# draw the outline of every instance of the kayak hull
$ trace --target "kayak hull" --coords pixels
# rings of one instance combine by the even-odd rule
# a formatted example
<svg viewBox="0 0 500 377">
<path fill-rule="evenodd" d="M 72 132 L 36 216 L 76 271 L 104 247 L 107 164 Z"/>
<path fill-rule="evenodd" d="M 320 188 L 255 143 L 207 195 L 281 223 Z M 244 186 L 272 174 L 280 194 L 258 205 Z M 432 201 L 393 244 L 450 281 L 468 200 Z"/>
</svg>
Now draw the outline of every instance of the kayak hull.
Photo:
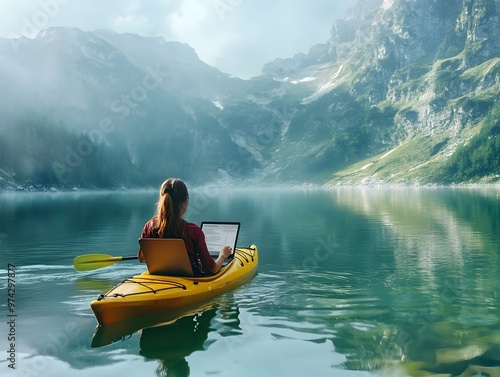
<svg viewBox="0 0 500 377">
<path fill-rule="evenodd" d="M 247 282 L 256 275 L 258 263 L 258 248 L 253 245 L 248 248 L 236 248 L 234 259 L 220 270 L 217 274 L 205 277 L 184 277 L 151 275 L 147 272 L 128 278 L 97 299 L 91 302 L 91 307 L 97 322 L 101 325 L 108 325 L 143 316 L 169 312 L 173 315 L 179 315 L 220 294 L 231 290 Z"/>
</svg>

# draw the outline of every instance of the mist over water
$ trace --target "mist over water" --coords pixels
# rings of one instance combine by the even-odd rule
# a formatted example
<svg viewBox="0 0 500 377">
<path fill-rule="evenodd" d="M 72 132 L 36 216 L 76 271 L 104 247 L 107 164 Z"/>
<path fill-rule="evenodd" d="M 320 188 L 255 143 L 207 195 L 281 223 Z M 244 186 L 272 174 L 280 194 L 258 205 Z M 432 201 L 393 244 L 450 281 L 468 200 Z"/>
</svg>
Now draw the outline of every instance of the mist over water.
<svg viewBox="0 0 500 377">
<path fill-rule="evenodd" d="M 199 223 L 204 220 L 238 221 L 242 223 L 238 244 L 243 247 L 255 243 L 259 248 L 259 273 L 249 283 L 200 307 L 199 311 L 173 323 L 133 333 L 101 347 L 91 347 L 96 322 L 89 307 L 90 301 L 127 277 L 142 272 L 144 267 L 130 260 L 101 270 L 77 273 L 71 264 L 75 256 L 90 253 L 104 253 L 127 256 L 135 255 L 142 225 L 153 215 L 157 191 L 78 193 L 5 193 L 0 195 L 0 244 L 1 248 L 0 287 L 7 286 L 7 262 L 16 266 L 17 354 L 17 366 L 44 376 L 116 376 L 133 373 L 144 375 L 263 375 L 413 376 L 422 373 L 459 375 L 499 369 L 500 304 L 498 297 L 500 194 L 498 188 L 455 189 L 451 188 L 375 188 L 223 190 L 216 192 L 200 188 L 191 190 L 187 220 Z M 4 362 L 0 362 L 0 368 L 13 375 Z M 5 323 L 1 324 L 0 335 L 6 334 Z"/>
</svg>

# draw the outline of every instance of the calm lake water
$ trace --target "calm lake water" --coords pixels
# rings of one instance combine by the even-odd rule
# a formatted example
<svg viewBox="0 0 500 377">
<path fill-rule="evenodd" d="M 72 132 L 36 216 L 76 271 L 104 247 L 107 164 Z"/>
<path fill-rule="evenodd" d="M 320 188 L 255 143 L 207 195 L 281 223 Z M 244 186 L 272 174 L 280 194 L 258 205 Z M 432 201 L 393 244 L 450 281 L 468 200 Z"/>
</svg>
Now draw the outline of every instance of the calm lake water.
<svg viewBox="0 0 500 377">
<path fill-rule="evenodd" d="M 122 261 L 111 267 L 83 273 L 75 272 L 72 262 L 76 255 L 95 253 L 135 256 L 140 231 L 155 209 L 156 192 L 78 193 L 0 193 L 0 316 L 0 376 L 112 376 L 410 376 L 440 374 L 456 376 L 499 376 L 500 368 L 500 188 L 341 188 L 329 190 L 221 190 L 216 188 L 191 190 L 191 203 L 186 218 L 199 224 L 203 220 L 242 221 L 238 246 L 259 246 L 259 272 L 251 282 L 200 307 L 200 311 L 170 324 L 133 333 L 116 342 L 98 347 L 92 341 L 96 323 L 89 306 L 90 301 L 127 277 L 142 272 L 143 266 L 134 261 Z M 15 265 L 15 317 L 8 317 L 7 274 L 9 264 Z M 9 362 L 10 335 L 14 335 L 15 358 Z M 8 368 L 14 361 L 16 369 Z"/>
</svg>

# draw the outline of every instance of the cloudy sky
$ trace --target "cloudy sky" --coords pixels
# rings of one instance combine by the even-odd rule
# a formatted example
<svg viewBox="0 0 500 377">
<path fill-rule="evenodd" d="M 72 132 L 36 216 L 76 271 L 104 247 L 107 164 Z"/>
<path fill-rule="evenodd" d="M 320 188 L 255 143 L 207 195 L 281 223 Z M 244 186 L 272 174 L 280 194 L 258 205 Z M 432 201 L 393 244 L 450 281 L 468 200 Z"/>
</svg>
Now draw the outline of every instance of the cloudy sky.
<svg viewBox="0 0 500 377">
<path fill-rule="evenodd" d="M 331 26 L 339 19 L 343 18 L 347 9 L 355 4 L 356 0 L 20 0 L 0 0 L 0 37 L 16 38 L 22 35 L 32 39 L 42 29 L 52 26 L 72 26 L 87 31 L 103 28 L 108 28 L 120 33 L 125 32 L 135 33 L 145 36 L 163 36 L 166 40 L 187 43 L 194 48 L 201 59 L 225 72 L 244 78 L 260 74 L 263 64 L 278 58 L 290 57 L 299 52 L 307 52 L 312 45 L 327 41 Z"/>
</svg>

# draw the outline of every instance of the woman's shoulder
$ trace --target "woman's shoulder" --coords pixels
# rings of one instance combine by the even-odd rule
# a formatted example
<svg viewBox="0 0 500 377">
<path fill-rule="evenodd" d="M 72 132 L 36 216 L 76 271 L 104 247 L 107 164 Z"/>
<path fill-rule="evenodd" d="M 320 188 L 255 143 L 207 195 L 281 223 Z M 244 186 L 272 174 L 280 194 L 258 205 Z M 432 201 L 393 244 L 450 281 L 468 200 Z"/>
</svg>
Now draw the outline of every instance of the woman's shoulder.
<svg viewBox="0 0 500 377">
<path fill-rule="evenodd" d="M 204 239 L 204 234 L 200 227 L 196 224 L 194 223 L 186 222 L 187 226 L 187 234 L 193 239 Z"/>
<path fill-rule="evenodd" d="M 202 232 L 201 228 L 196 224 L 195 223 L 187 222 L 186 221 L 188 231 L 193 232 Z"/>
<path fill-rule="evenodd" d="M 154 219 L 151 219 L 144 225 L 141 236 L 144 237 L 149 238 L 153 236 L 154 230 L 155 228 Z"/>
</svg>

